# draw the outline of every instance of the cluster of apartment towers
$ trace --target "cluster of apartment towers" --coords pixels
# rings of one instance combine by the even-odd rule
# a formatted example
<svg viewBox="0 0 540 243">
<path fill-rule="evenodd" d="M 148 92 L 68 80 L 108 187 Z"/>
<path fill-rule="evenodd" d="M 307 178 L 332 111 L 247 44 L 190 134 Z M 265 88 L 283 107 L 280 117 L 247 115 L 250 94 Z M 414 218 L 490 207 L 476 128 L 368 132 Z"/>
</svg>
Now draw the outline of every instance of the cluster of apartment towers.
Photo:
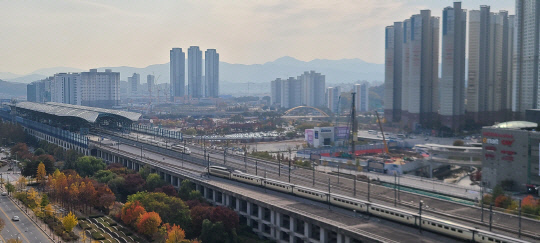
<svg viewBox="0 0 540 243">
<path fill-rule="evenodd" d="M 466 79 L 466 44 L 467 10 L 461 9 L 461 2 L 455 2 L 453 7 L 448 7 L 443 10 L 442 25 L 441 75 L 439 79 L 439 17 L 431 16 L 431 10 L 423 10 L 418 14 L 401 22 L 395 22 L 393 26 L 386 27 L 385 48 L 385 85 L 384 112 L 386 120 L 413 130 L 417 128 L 430 128 L 439 123 L 454 130 L 462 129 L 467 120 L 483 125 L 490 125 L 497 122 L 523 118 L 526 109 L 535 109 L 539 107 L 538 92 L 538 71 L 540 67 L 538 58 L 539 48 L 540 2 L 533 0 L 516 0 L 516 16 L 508 15 L 507 11 L 490 12 L 490 7 L 482 5 L 479 10 L 469 10 L 468 37 L 468 62 Z"/>
<path fill-rule="evenodd" d="M 332 113 L 339 113 L 340 99 L 342 93 L 340 87 L 329 87 L 325 89 L 325 76 L 313 71 L 307 72 L 307 71 L 296 78 L 292 77 L 285 79 L 278 78 L 275 80 L 271 81 L 271 102 L 273 106 L 284 108 L 292 108 L 300 106 L 308 106 L 320 108 L 327 107 Z M 356 92 L 355 106 L 358 112 L 367 112 L 369 108 L 368 100 L 369 86 L 369 82 L 363 82 L 360 84 L 355 84 L 351 92 Z"/>
<path fill-rule="evenodd" d="M 188 84 L 186 89 L 185 80 L 185 54 L 182 50 L 182 48 L 173 48 L 170 51 L 170 72 L 171 94 L 171 101 L 188 98 L 219 98 L 219 55 L 215 49 L 207 49 L 205 52 L 205 57 L 204 76 L 202 75 L 203 71 L 202 66 L 202 52 L 198 46 L 190 46 L 188 49 L 188 69 Z"/>
</svg>

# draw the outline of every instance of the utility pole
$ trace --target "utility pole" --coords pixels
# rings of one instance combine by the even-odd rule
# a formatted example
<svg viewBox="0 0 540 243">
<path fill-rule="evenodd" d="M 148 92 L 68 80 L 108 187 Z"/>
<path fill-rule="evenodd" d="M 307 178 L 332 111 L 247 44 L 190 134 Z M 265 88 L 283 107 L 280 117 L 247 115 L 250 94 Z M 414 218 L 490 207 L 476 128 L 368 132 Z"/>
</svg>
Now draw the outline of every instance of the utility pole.
<svg viewBox="0 0 540 243">
<path fill-rule="evenodd" d="M 481 201 L 480 199 L 481 205 L 481 222 L 484 222 L 484 203 L 483 198 L 484 200 L 483 190 L 484 186 L 483 188 L 483 182 L 481 182 Z"/>
<path fill-rule="evenodd" d="M 339 186 L 340 178 L 340 166 L 339 161 L 337 167 L 338 180 L 337 181 L 337 182 Z"/>
<path fill-rule="evenodd" d="M 278 177 L 280 177 L 281 167 L 281 160 L 280 155 L 282 154 L 278 153 L 277 155 L 278 159 Z"/>
<path fill-rule="evenodd" d="M 329 194 L 327 198 L 328 206 L 330 210 L 330 199 L 331 189 L 330 178 L 328 178 L 328 194 Z"/>
<path fill-rule="evenodd" d="M 353 196 L 356 196 L 356 188 L 357 174 L 355 174 L 354 177 L 354 182 L 353 187 L 354 185 L 353 192 Z"/>
<path fill-rule="evenodd" d="M 394 183 L 394 207 L 397 207 L 397 174 L 394 170 L 394 178 L 395 176 L 394 180 L 395 178 Z"/>
<path fill-rule="evenodd" d="M 312 178 L 313 178 L 312 186 L 315 186 L 315 166 L 312 165 L 312 170 L 313 174 Z"/>
<path fill-rule="evenodd" d="M 368 190 L 367 199 L 369 203 L 370 200 L 370 186 L 371 180 L 368 176 L 367 178 L 368 182 L 367 184 L 368 186 Z"/>
<path fill-rule="evenodd" d="M 518 218 L 519 216 L 518 221 L 519 219 L 518 223 L 519 221 L 518 226 L 518 238 L 521 238 L 521 213 L 522 209 L 521 207 L 522 201 L 520 198 L 519 203 L 519 211 L 518 216 L 519 214 Z"/>
<path fill-rule="evenodd" d="M 419 205 L 419 225 L 418 223 L 420 231 L 421 233 L 422 227 L 421 229 L 422 221 L 422 206 L 423 202 L 424 201 L 420 200 Z"/>
<path fill-rule="evenodd" d="M 247 154 L 246 145 L 244 145 L 244 158 L 245 170 L 247 174 Z"/>
<path fill-rule="evenodd" d="M 356 159 L 355 152 L 355 142 L 357 139 L 357 126 L 355 116 L 356 118 L 356 113 L 355 100 L 356 92 L 352 92 L 351 94 L 352 96 L 351 115 L 352 132 L 351 145 L 352 146 L 351 153 L 352 151 L 351 155 L 354 161 Z"/>
<path fill-rule="evenodd" d="M 256 171 L 256 175 L 258 175 L 258 161 L 256 158 L 255 161 L 256 166 L 255 167 Z"/>
<path fill-rule="evenodd" d="M 492 218 L 493 210 L 492 212 L 493 204 L 493 200 L 490 205 L 490 210 L 489 225 L 489 230 L 491 233 L 492 229 Z"/>
</svg>

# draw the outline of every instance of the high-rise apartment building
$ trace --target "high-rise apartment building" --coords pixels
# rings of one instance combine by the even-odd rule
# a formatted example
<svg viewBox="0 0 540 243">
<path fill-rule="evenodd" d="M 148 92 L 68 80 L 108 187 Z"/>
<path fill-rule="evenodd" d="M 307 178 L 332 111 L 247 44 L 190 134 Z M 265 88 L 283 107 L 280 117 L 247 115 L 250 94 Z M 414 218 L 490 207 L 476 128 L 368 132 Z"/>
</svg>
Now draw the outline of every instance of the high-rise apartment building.
<svg viewBox="0 0 540 243">
<path fill-rule="evenodd" d="M 155 92 L 154 88 L 155 86 L 155 76 L 153 75 L 148 74 L 147 77 L 147 88 L 149 93 L 151 94 Z"/>
<path fill-rule="evenodd" d="M 106 108 L 110 108 L 118 105 L 120 100 L 119 91 L 119 86 L 120 72 L 114 72 L 110 69 L 106 69 L 105 72 L 98 72 L 97 69 L 90 69 L 90 72 L 82 72 L 79 74 L 82 87 L 81 105 L 88 106 Z"/>
<path fill-rule="evenodd" d="M 204 89 L 204 97 L 208 97 L 219 98 L 219 55 L 215 49 L 207 49 L 205 52 L 205 73 L 204 84 L 205 82 Z"/>
<path fill-rule="evenodd" d="M 200 98 L 204 97 L 203 90 L 205 90 L 204 84 L 202 81 L 202 53 L 198 46 L 191 46 L 188 50 L 188 93 L 191 97 L 196 98 Z"/>
<path fill-rule="evenodd" d="M 538 83 L 539 77 L 538 72 L 540 68 L 538 54 L 540 51 L 540 2 L 536 0 L 516 0 L 516 5 L 515 10 L 516 14 L 515 18 L 514 41 L 514 50 L 513 61 L 514 67 L 513 71 L 512 110 L 515 114 L 517 118 L 524 118 L 526 109 L 538 109 L 540 106 L 540 100 L 538 99 L 539 89 Z"/>
<path fill-rule="evenodd" d="M 323 107 L 326 105 L 325 92 L 325 76 L 315 72 L 314 70 L 309 72 L 305 72 L 296 78 L 292 77 L 285 80 L 279 79 L 279 78 L 271 82 L 272 104 L 279 104 L 280 107 L 291 108 L 303 105 L 317 107 Z"/>
<path fill-rule="evenodd" d="M 303 92 L 302 81 L 293 77 L 291 77 L 286 80 L 282 80 L 281 87 L 281 107 L 286 108 L 291 108 L 302 105 Z"/>
<path fill-rule="evenodd" d="M 281 104 L 282 94 L 281 88 L 283 80 L 279 79 L 281 78 L 276 78 L 278 79 L 271 81 L 271 104 L 274 105 L 279 105 Z"/>
<path fill-rule="evenodd" d="M 326 89 L 326 98 L 327 108 L 333 113 L 337 114 L 339 110 L 339 103 L 341 92 L 341 91 L 340 87 L 330 87 Z"/>
<path fill-rule="evenodd" d="M 369 84 L 366 80 L 360 84 L 355 84 L 354 87 L 354 92 L 356 93 L 355 102 L 356 111 L 359 112 L 368 112 L 369 110 Z"/>
<path fill-rule="evenodd" d="M 418 127 L 430 127 L 438 119 L 437 116 L 439 105 L 438 89 L 439 85 L 438 71 L 439 49 L 439 18 L 431 16 L 431 10 L 422 10 L 420 14 L 414 15 L 410 18 L 410 22 L 406 21 L 403 27 L 404 34 L 402 51 L 408 51 L 408 56 L 403 52 L 403 58 L 408 58 L 407 64 L 403 63 L 401 70 L 408 69 L 407 83 L 402 82 L 402 101 L 408 104 L 402 105 L 401 120 L 402 124 L 413 130 Z"/>
<path fill-rule="evenodd" d="M 43 103 L 43 102 L 47 102 L 51 101 L 51 88 L 52 82 L 54 79 L 53 77 L 49 77 L 47 78 L 33 82 L 27 85 L 27 101 Z"/>
<path fill-rule="evenodd" d="M 465 111 L 465 61 L 466 39 L 466 10 L 461 9 L 461 2 L 455 2 L 453 7 L 448 7 L 443 10 L 442 25 L 442 58 L 440 88 L 440 108 L 439 112 L 441 123 L 455 131 L 459 129 L 463 123 Z"/>
<path fill-rule="evenodd" d="M 81 77 L 80 73 L 58 73 L 54 75 L 51 85 L 51 101 L 61 103 L 76 105 L 81 105 L 83 84 L 82 85 Z"/>
<path fill-rule="evenodd" d="M 175 97 L 181 97 L 185 96 L 185 54 L 182 50 L 182 48 L 173 48 L 170 52 L 170 86 L 171 90 L 170 94 L 171 100 L 173 102 Z"/>
<path fill-rule="evenodd" d="M 506 89 L 511 86 L 512 80 L 508 78 L 511 73 L 512 62 L 509 55 L 512 55 L 512 50 L 508 48 L 512 43 L 512 38 L 509 38 L 509 31 L 513 32 L 511 26 L 510 19 L 506 11 L 501 11 L 497 13 L 490 12 L 490 7 L 484 5 L 478 10 L 473 10 L 469 12 L 469 57 L 467 99 L 467 116 L 473 119 L 480 124 L 490 125 L 498 121 L 503 121 L 509 118 L 509 107 L 511 96 Z"/>
<path fill-rule="evenodd" d="M 386 27 L 385 32 L 385 73 L 384 96 L 384 114 L 387 120 L 393 122 L 399 122 L 401 118 L 402 100 L 402 79 L 403 75 L 402 71 L 403 57 L 403 22 L 395 22 L 394 25 Z"/>
<path fill-rule="evenodd" d="M 140 74 L 136 73 L 133 73 L 132 77 L 128 77 L 128 82 L 129 88 L 128 92 L 132 94 L 136 94 L 138 92 L 138 88 L 140 85 Z"/>
<path fill-rule="evenodd" d="M 325 75 L 322 75 L 314 71 L 306 72 L 296 78 L 301 82 L 302 88 L 302 104 L 305 105 L 315 107 L 324 107 L 325 103 L 325 99 L 320 98 L 325 96 Z"/>
</svg>

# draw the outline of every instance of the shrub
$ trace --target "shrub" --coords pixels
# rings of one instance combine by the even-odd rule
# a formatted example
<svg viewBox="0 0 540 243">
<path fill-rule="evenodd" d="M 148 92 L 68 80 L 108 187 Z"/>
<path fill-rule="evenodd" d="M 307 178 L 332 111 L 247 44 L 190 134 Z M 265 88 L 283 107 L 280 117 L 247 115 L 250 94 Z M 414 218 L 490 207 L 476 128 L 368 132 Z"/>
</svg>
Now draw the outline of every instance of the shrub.
<svg viewBox="0 0 540 243">
<path fill-rule="evenodd" d="M 101 233 L 97 232 L 92 232 L 91 235 L 94 240 L 105 240 L 105 238 Z"/>
</svg>

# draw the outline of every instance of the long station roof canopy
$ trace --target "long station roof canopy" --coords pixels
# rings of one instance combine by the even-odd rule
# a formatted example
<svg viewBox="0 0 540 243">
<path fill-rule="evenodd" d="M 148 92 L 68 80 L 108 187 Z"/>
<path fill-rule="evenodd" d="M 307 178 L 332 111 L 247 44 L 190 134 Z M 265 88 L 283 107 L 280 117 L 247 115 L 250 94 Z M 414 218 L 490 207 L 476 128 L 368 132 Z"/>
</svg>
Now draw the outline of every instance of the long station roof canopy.
<svg viewBox="0 0 540 243">
<path fill-rule="evenodd" d="M 140 113 L 131 112 L 116 110 L 106 109 L 93 107 L 74 105 L 61 103 L 51 102 L 44 103 L 26 102 L 19 102 L 14 105 L 15 107 L 56 116 L 63 117 L 75 117 L 83 119 L 91 123 L 95 123 L 99 116 L 115 115 L 133 121 L 138 121 L 141 116 Z"/>
</svg>

